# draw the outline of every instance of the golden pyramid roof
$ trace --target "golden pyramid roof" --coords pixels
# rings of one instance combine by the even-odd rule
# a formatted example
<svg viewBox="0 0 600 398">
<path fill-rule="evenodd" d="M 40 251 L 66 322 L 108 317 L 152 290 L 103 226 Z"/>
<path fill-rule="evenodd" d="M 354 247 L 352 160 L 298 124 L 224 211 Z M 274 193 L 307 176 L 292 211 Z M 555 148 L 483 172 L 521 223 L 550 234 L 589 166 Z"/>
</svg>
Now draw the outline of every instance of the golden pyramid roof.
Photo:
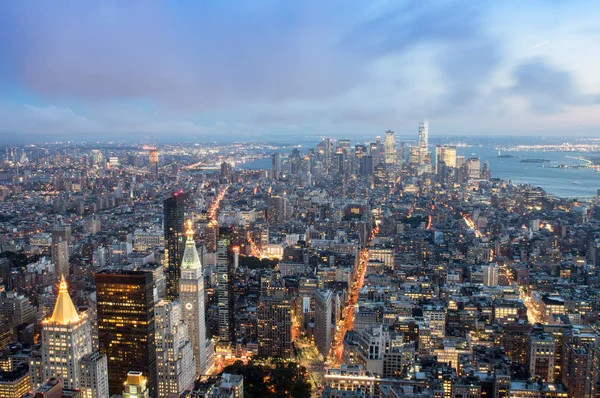
<svg viewBox="0 0 600 398">
<path fill-rule="evenodd" d="M 72 324 L 78 322 L 80 319 L 79 315 L 69 295 L 66 281 L 63 275 L 61 278 L 58 297 L 52 315 L 48 320 L 50 322 L 65 325 Z"/>
</svg>

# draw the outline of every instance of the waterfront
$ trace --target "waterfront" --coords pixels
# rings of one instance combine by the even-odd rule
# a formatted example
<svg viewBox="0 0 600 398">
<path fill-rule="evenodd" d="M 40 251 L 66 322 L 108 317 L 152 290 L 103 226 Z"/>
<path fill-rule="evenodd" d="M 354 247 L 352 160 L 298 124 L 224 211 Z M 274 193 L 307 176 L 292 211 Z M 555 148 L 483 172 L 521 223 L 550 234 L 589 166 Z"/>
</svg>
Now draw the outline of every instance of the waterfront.
<svg viewBox="0 0 600 398">
<path fill-rule="evenodd" d="M 511 158 L 499 157 L 496 146 L 479 146 L 457 147 L 457 154 L 466 157 L 481 157 L 481 162 L 488 161 L 490 165 L 493 177 L 511 181 L 516 184 L 529 184 L 543 188 L 550 194 L 562 197 L 582 197 L 595 196 L 597 191 L 600 187 L 600 173 L 592 169 L 582 168 L 560 168 L 550 167 L 559 164 L 574 164 L 578 162 L 574 157 L 587 156 L 599 156 L 597 154 L 574 152 L 557 152 L 517 151 L 503 152 L 501 154 L 515 156 Z M 271 169 L 271 158 L 264 158 L 239 165 L 243 169 Z M 551 163 L 521 163 L 522 159 L 547 159 Z M 278 149 L 277 152 L 289 154 L 293 149 Z M 435 146 L 431 146 L 431 152 L 435 152 Z"/>
</svg>

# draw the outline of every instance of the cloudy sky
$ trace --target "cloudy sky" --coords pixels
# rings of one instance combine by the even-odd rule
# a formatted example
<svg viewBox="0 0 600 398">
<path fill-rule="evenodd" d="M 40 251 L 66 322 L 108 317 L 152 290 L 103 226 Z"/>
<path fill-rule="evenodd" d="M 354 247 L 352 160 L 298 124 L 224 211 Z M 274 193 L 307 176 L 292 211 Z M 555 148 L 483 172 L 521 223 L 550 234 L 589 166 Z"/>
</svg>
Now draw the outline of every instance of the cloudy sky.
<svg viewBox="0 0 600 398">
<path fill-rule="evenodd" d="M 415 134 L 418 120 L 428 118 L 432 135 L 600 135 L 600 3 L 596 0 L 505 0 L 501 1 L 389 0 L 201 0 L 189 1 L 117 0 L 47 0 L 0 1 L 0 139 L 26 136 L 41 139 L 63 138 L 236 139 L 290 135 L 371 136 L 392 128 L 402 135 Z"/>
</svg>

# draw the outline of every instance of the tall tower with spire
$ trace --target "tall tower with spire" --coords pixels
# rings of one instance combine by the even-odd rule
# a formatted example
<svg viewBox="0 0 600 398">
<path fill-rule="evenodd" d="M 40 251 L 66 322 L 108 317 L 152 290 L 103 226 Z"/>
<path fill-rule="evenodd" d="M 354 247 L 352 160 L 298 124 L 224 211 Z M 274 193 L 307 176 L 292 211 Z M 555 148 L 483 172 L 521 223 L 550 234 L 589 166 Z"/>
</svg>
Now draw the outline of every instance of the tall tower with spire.
<svg viewBox="0 0 600 398">
<path fill-rule="evenodd" d="M 63 386 L 68 389 L 80 389 L 79 371 L 81 358 L 92 352 L 91 332 L 86 313 L 78 313 L 69 295 L 67 285 L 64 276 L 62 276 L 59 287 L 58 297 L 52 315 L 42 322 L 42 369 L 43 379 L 58 378 L 63 381 Z"/>
<path fill-rule="evenodd" d="M 181 275 L 179 288 L 182 311 L 182 318 L 188 326 L 189 335 L 193 346 L 196 363 L 196 371 L 198 375 L 205 374 L 209 367 L 212 356 L 209 351 L 213 349 L 211 344 L 206 340 L 205 315 L 204 290 L 204 281 L 202 267 L 194 239 L 194 233 L 190 220 L 187 223 L 185 248 L 181 264 Z"/>
</svg>

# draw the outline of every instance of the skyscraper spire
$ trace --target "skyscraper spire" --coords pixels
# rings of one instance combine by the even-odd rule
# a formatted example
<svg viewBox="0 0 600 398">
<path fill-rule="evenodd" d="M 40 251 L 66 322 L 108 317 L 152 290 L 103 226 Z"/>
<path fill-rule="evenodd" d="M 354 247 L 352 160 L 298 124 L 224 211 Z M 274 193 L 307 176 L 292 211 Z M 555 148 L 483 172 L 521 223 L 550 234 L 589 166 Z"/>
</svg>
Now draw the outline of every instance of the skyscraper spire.
<svg viewBox="0 0 600 398">
<path fill-rule="evenodd" d="M 52 316 L 47 320 L 51 322 L 62 325 L 66 325 L 78 322 L 80 318 L 68 292 L 68 289 L 66 281 L 63 274 L 59 287 L 59 292 Z"/>
<path fill-rule="evenodd" d="M 194 232 L 191 220 L 186 221 L 186 240 L 184 252 L 181 265 L 181 268 L 190 269 L 202 268 L 201 262 L 197 251 L 196 246 L 194 239 Z"/>
</svg>

